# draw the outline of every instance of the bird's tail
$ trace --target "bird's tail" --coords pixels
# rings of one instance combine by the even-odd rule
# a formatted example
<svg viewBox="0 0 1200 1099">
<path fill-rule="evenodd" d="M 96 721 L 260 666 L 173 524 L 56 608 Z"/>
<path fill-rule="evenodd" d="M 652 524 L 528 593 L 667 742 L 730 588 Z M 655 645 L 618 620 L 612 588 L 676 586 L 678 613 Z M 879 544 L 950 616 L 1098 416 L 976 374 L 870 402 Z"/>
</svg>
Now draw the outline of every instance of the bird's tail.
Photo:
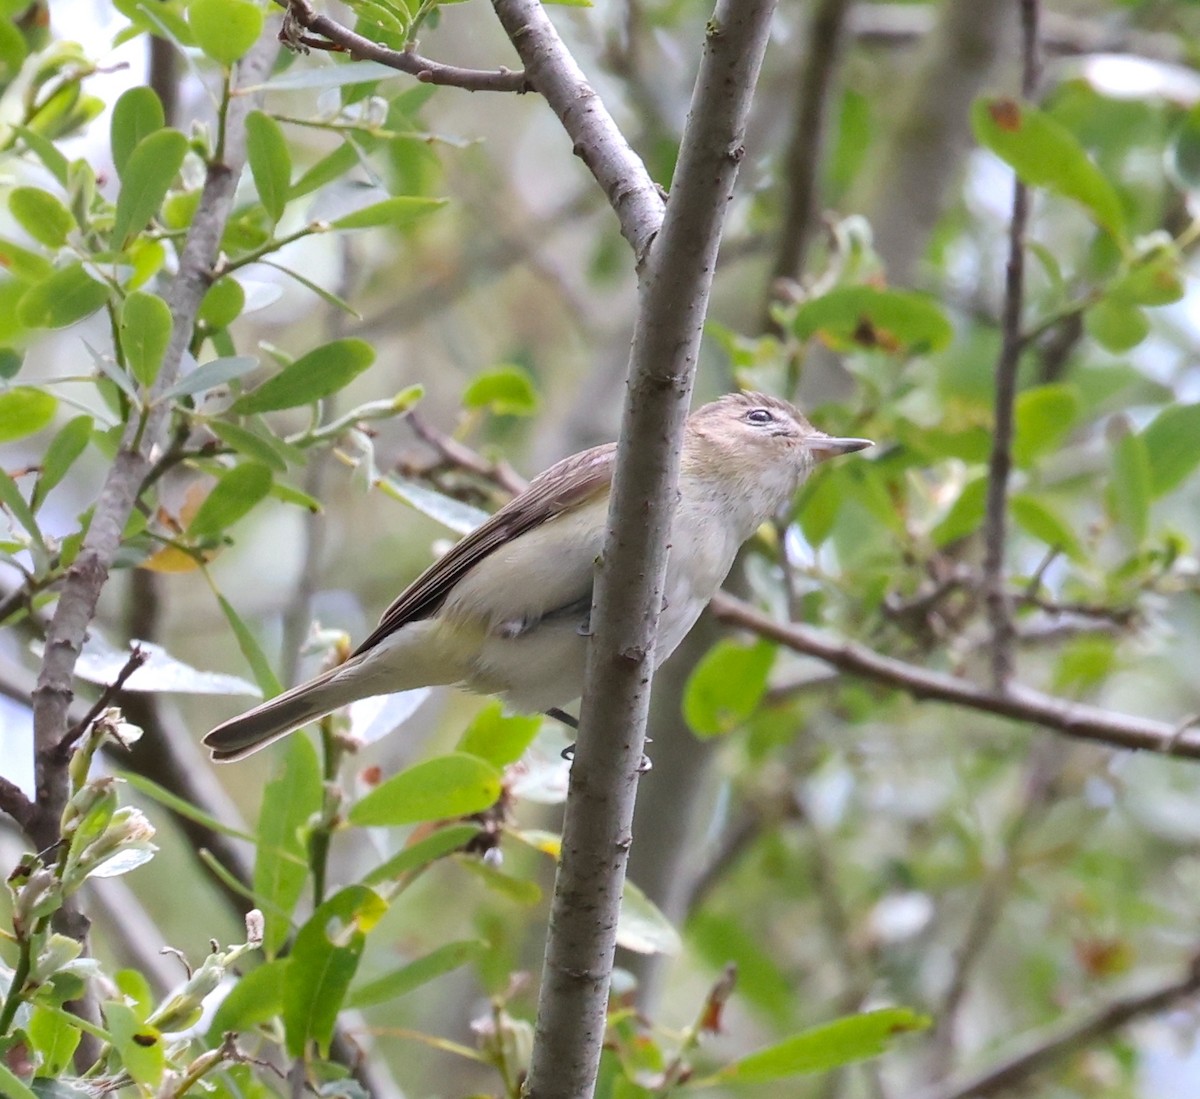
<svg viewBox="0 0 1200 1099">
<path fill-rule="evenodd" d="M 426 686 L 449 684 L 463 680 L 467 671 L 459 646 L 447 641 L 437 619 L 411 622 L 340 665 L 214 728 L 204 739 L 215 761 L 224 762 L 241 759 L 304 725 L 360 699 Z"/>
<path fill-rule="evenodd" d="M 212 758 L 219 762 L 235 761 L 253 753 L 296 729 L 362 697 L 364 692 L 345 677 L 338 683 L 339 667 L 326 672 L 312 680 L 285 692 L 236 717 L 217 726 L 204 737 L 203 743 L 211 749 Z"/>
</svg>

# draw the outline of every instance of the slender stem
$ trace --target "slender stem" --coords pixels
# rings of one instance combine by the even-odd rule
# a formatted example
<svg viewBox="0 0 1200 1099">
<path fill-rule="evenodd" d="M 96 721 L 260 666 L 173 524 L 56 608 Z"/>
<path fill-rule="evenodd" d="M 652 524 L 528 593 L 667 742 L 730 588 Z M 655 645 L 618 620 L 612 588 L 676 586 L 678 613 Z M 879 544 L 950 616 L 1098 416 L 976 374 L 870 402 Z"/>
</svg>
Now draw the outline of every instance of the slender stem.
<svg viewBox="0 0 1200 1099">
<path fill-rule="evenodd" d="M 32 938 L 27 934 L 21 937 L 18 957 L 3 1006 L 0 1010 L 0 1039 L 8 1034 L 22 1000 L 22 992 L 32 968 Z"/>
<path fill-rule="evenodd" d="M 1021 326 L 1025 276 L 1025 239 L 1029 217 L 1030 193 L 1019 177 L 1014 182 L 1002 325 L 1002 346 L 996 369 L 994 434 L 988 475 L 984 529 L 985 553 L 983 566 L 985 601 L 991 629 L 991 659 L 993 687 L 1002 691 L 1012 678 L 1014 632 L 1009 601 L 1004 582 L 1008 486 L 1011 473 L 1017 374 L 1023 342 Z M 1038 0 L 1020 0 L 1022 39 L 1022 92 L 1027 100 L 1034 96 L 1038 80 Z"/>
<path fill-rule="evenodd" d="M 1003 693 L 982 687 L 969 680 L 886 657 L 862 645 L 833 637 L 820 630 L 798 624 L 782 624 L 726 593 L 718 593 L 710 606 L 717 618 L 829 663 L 844 672 L 898 689 L 920 699 L 932 699 L 1048 728 L 1077 739 L 1130 750 L 1146 750 L 1200 760 L 1200 739 L 1190 731 L 1199 723 L 1194 716 L 1176 725 L 1063 699 L 1012 683 Z"/>
</svg>

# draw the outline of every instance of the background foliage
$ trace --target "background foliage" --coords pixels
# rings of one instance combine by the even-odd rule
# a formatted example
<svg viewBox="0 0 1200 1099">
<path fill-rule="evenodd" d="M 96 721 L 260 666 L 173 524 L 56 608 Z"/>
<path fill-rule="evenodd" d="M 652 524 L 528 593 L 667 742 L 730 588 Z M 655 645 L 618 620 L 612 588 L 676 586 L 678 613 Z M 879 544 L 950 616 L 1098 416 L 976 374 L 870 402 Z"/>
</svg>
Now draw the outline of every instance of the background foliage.
<svg viewBox="0 0 1200 1099">
<path fill-rule="evenodd" d="M 1200 173 L 1200 83 L 1193 64 L 1200 9 L 1171 2 L 1054 4 L 1040 12 L 1042 72 L 1023 99 L 1013 0 L 894 4 L 825 0 L 780 11 L 722 259 L 698 388 L 705 397 L 739 384 L 798 398 L 822 429 L 879 440 L 876 450 L 819 471 L 788 515 L 751 545 L 731 585 L 777 621 L 815 625 L 916 669 L 911 691 L 708 621 L 661 676 L 627 900 L 624 963 L 600 1093 L 633 1098 L 705 1082 L 718 1094 L 960 1096 L 1013 1084 L 1029 1095 L 1192 1095 L 1199 1077 L 1188 1001 L 1196 989 L 1196 552 L 1200 415 L 1191 259 Z M 51 1094 L 82 1039 L 110 1078 L 149 1093 L 282 1094 L 292 1060 L 331 1093 L 516 1094 L 527 1045 L 564 774 L 561 730 L 449 691 L 356 708 L 348 726 L 366 745 L 351 755 L 337 721 L 216 776 L 193 745 L 211 724 L 339 653 L 439 548 L 556 457 L 614 435 L 634 304 L 632 266 L 609 209 L 539 99 L 435 87 L 363 62 L 285 51 L 246 123 L 248 163 L 178 375 L 160 383 L 175 323 L 167 286 L 226 139 L 230 66 L 259 40 L 271 12 L 249 0 L 174 0 L 101 9 L 102 30 L 82 34 L 83 5 L 5 6 L 0 38 L 4 211 L 0 216 L 0 505 L 3 509 L 0 775 L 32 792 L 28 698 L 48 620 L 122 436 L 166 414 L 169 446 L 154 453 L 79 669 L 81 697 L 118 677 L 130 638 L 159 644 L 118 696 L 126 719 L 148 735 L 85 773 L 102 737 L 129 738 L 117 720 L 80 738 L 60 857 L 31 862 L 15 828 L 4 837 L 8 884 L 0 1092 Z M 552 16 L 657 180 L 669 182 L 707 8 L 629 0 Z M 371 39 L 486 68 L 513 64 L 510 46 L 484 9 L 354 1 L 347 13 Z M 1159 754 L 1114 748 L 1067 717 L 1051 728 L 924 699 L 922 672 L 950 672 L 991 691 L 1036 692 L 1141 719 Z M 1010 350 L 1017 369 L 1005 529 L 987 519 L 998 366 Z M 1023 307 L 1006 329 L 1013 168 L 1030 189 Z M 91 960 L 51 927 L 49 915 L 79 895 L 97 923 Z M 62 1008 L 94 974 L 104 1014 L 82 1029 Z M 354 1079 L 350 1034 L 370 1049 Z M 823 1072 L 888 1047 L 882 1060 Z"/>
</svg>

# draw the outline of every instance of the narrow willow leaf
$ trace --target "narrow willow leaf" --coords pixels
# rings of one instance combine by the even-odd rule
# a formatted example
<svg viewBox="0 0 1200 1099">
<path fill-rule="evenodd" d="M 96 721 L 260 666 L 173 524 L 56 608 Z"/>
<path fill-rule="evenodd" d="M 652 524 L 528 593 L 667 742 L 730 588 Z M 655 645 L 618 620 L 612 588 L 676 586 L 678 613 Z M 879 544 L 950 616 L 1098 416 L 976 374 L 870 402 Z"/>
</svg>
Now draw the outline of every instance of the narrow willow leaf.
<svg viewBox="0 0 1200 1099">
<path fill-rule="evenodd" d="M 410 992 L 435 979 L 483 956 L 489 948 L 489 944 L 481 940 L 461 940 L 446 944 L 383 976 L 352 989 L 344 1002 L 347 1008 L 357 1009 L 393 1000 Z"/>
<path fill-rule="evenodd" d="M 313 350 L 287 366 L 278 374 L 238 400 L 233 407 L 234 413 L 243 414 L 280 410 L 310 403 L 328 396 L 340 390 L 372 364 L 375 358 L 374 349 L 363 340 L 349 338 L 331 342 Z"/>
<path fill-rule="evenodd" d="M 798 1075 L 826 1071 L 881 1054 L 900 1036 L 925 1029 L 931 1021 L 926 1017 L 905 1008 L 888 1008 L 842 1018 L 806 1031 L 733 1062 L 716 1074 L 714 1081 L 761 1082 L 785 1079 Z"/>
<path fill-rule="evenodd" d="M 274 119 L 260 111 L 253 111 L 246 117 L 247 153 L 251 171 L 260 200 L 273 221 L 278 222 L 287 204 L 291 172 L 291 158 L 286 139 L 279 125 Z"/>
<path fill-rule="evenodd" d="M 306 737 L 296 736 L 290 740 L 286 751 L 265 788 L 257 825 L 258 845 L 253 876 L 254 893 L 271 907 L 265 911 L 264 950 L 269 958 L 282 947 L 290 931 L 290 918 L 308 878 L 306 828 L 310 818 L 319 811 L 322 797 L 321 771 L 316 751 Z"/>
<path fill-rule="evenodd" d="M 283 1014 L 288 1053 L 295 1057 L 302 1056 L 310 1040 L 315 1042 L 322 1056 L 326 1056 L 338 1013 L 344 1006 L 345 998 L 365 945 L 366 935 L 387 910 L 386 902 L 369 888 L 353 884 L 320 905 L 296 935 L 284 976 Z"/>
<path fill-rule="evenodd" d="M 282 692 L 282 687 L 270 664 L 254 636 L 231 603 L 223 596 L 218 593 L 217 598 L 222 611 L 234 632 L 239 648 L 251 669 L 257 684 L 266 699 Z"/>
<path fill-rule="evenodd" d="M 392 197 L 334 220 L 331 225 L 336 231 L 377 227 L 408 228 L 430 213 L 446 205 L 448 200 L 405 195 Z"/>
<path fill-rule="evenodd" d="M 193 395 L 212 389 L 245 375 L 258 368 L 259 362 L 257 358 L 246 356 L 229 356 L 208 361 L 187 374 L 163 393 L 161 399 L 170 400 Z"/>
<path fill-rule="evenodd" d="M 438 829 L 430 835 L 408 845 L 364 877 L 363 884 L 374 885 L 395 879 L 423 868 L 433 862 L 455 851 L 460 850 L 480 833 L 483 827 L 477 823 L 451 825 Z"/>
<path fill-rule="evenodd" d="M 195 538 L 215 537 L 249 513 L 271 490 L 274 477 L 268 467 L 256 462 L 243 462 L 222 475 L 216 486 L 206 498 L 188 525 L 188 534 Z"/>
<path fill-rule="evenodd" d="M 91 437 L 94 422 L 90 416 L 80 415 L 72 419 L 61 428 L 47 448 L 42 460 L 40 474 L 32 495 L 31 504 L 32 510 L 36 512 L 52 489 L 57 486 L 86 448 Z"/>
</svg>

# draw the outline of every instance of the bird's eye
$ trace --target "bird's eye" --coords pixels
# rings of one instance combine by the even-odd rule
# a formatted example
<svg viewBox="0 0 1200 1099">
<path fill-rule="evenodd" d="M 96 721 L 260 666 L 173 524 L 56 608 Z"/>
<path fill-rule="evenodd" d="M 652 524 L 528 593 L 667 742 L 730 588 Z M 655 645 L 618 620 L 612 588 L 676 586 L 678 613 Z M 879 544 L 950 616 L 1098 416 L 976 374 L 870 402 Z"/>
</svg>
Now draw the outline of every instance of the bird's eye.
<svg viewBox="0 0 1200 1099">
<path fill-rule="evenodd" d="M 746 421 L 755 424 L 766 424 L 774 422 L 774 417 L 770 411 L 764 408 L 753 408 L 746 412 L 745 417 Z"/>
</svg>

